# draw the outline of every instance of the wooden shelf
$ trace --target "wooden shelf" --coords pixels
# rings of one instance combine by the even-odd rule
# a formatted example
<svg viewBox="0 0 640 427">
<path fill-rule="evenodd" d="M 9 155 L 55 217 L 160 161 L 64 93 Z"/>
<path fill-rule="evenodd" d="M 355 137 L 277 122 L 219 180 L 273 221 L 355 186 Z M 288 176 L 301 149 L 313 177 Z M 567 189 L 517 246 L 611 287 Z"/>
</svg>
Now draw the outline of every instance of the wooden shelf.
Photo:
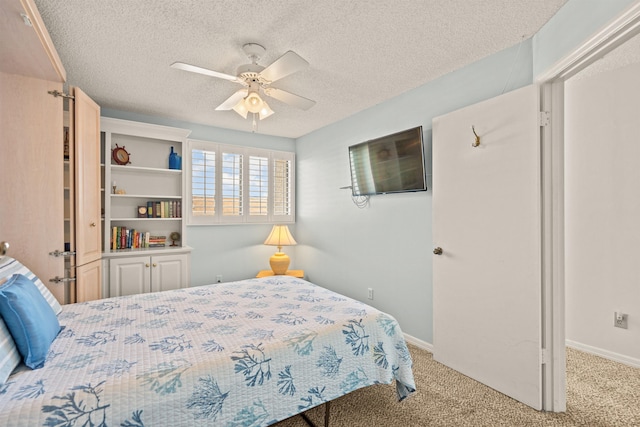
<svg viewBox="0 0 640 427">
<path fill-rule="evenodd" d="M 113 218 L 112 216 L 111 220 L 112 222 L 123 221 L 176 221 L 180 221 L 184 218 L 179 217 L 179 218 L 143 218 L 133 217 Z"/>
<path fill-rule="evenodd" d="M 143 194 L 145 195 L 137 194 L 113 194 L 113 192 L 110 196 L 114 198 L 139 198 L 162 199 L 169 199 L 180 200 L 183 198 L 180 196 L 170 195 L 151 195 Z"/>
<path fill-rule="evenodd" d="M 135 172 L 169 174 L 181 174 L 183 170 L 156 168 L 146 167 L 123 165 L 110 165 L 112 172 Z"/>
</svg>

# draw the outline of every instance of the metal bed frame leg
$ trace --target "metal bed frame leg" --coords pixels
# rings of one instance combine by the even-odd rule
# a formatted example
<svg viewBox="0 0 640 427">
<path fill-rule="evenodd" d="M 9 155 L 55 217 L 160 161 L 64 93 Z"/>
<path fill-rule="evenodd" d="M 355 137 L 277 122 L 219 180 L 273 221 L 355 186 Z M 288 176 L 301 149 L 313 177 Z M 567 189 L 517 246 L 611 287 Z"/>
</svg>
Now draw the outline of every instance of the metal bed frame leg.
<svg viewBox="0 0 640 427">
<path fill-rule="evenodd" d="M 324 407 L 325 405 L 324 426 L 325 427 L 329 427 L 330 404 L 330 402 L 325 402 Z M 309 419 L 307 415 L 304 412 L 300 414 L 304 420 L 309 426 L 313 427 L 317 427 L 315 423 Z"/>
</svg>

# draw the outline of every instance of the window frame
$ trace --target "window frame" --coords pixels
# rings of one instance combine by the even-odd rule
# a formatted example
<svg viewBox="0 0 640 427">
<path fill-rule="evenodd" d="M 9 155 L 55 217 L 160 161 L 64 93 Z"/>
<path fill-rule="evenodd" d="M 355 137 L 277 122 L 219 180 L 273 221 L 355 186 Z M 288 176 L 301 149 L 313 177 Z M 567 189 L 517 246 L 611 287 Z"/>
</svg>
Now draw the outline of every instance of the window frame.
<svg viewBox="0 0 640 427">
<path fill-rule="evenodd" d="M 295 223 L 295 153 L 291 152 L 248 147 L 187 138 L 185 157 L 183 162 L 187 176 L 185 180 L 185 218 L 188 226 L 203 225 L 214 225 L 272 223 L 283 223 L 288 224 Z M 193 193 L 192 188 L 193 171 L 192 166 L 192 150 L 201 150 L 215 153 L 215 176 L 214 215 L 198 216 L 193 215 L 192 206 Z M 223 215 L 222 206 L 223 199 L 217 196 L 222 194 L 222 171 L 223 153 L 242 154 L 242 214 L 235 216 Z M 250 184 L 250 157 L 266 157 L 268 170 L 267 215 L 250 215 Z M 278 215 L 274 214 L 275 206 L 275 160 L 284 160 L 289 162 L 289 174 L 288 179 L 289 193 L 289 215 Z"/>
</svg>

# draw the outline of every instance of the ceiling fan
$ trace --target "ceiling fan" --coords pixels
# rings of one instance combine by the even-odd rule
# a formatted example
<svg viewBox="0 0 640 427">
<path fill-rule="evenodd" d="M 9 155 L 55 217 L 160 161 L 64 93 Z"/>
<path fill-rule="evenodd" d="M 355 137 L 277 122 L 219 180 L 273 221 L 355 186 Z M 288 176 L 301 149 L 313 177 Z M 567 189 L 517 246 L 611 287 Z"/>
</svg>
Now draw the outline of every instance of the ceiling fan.
<svg viewBox="0 0 640 427">
<path fill-rule="evenodd" d="M 216 108 L 216 110 L 233 110 L 246 119 L 249 112 L 253 114 L 253 120 L 255 128 L 255 114 L 261 120 L 271 116 L 274 112 L 260 96 L 265 95 L 306 111 L 314 105 L 315 101 L 303 97 L 271 86 L 272 83 L 284 77 L 301 70 L 310 64 L 293 51 L 288 51 L 271 64 L 265 68 L 257 63 L 266 50 L 263 46 L 255 43 L 246 43 L 242 48 L 252 63 L 239 66 L 236 76 L 180 62 L 174 62 L 170 67 L 178 69 L 202 74 L 231 81 L 246 86 L 237 91 Z"/>
</svg>

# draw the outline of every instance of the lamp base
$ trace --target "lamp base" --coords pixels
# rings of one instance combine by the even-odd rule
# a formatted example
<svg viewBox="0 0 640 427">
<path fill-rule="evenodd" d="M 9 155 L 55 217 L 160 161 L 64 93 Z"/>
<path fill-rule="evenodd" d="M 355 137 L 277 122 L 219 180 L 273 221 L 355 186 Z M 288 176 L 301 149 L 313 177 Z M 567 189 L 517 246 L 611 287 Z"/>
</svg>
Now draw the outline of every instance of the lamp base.
<svg viewBox="0 0 640 427">
<path fill-rule="evenodd" d="M 269 262 L 272 269 L 275 275 L 284 275 L 288 269 L 290 263 L 290 259 L 285 253 L 281 252 L 277 252 L 271 256 Z"/>
</svg>

